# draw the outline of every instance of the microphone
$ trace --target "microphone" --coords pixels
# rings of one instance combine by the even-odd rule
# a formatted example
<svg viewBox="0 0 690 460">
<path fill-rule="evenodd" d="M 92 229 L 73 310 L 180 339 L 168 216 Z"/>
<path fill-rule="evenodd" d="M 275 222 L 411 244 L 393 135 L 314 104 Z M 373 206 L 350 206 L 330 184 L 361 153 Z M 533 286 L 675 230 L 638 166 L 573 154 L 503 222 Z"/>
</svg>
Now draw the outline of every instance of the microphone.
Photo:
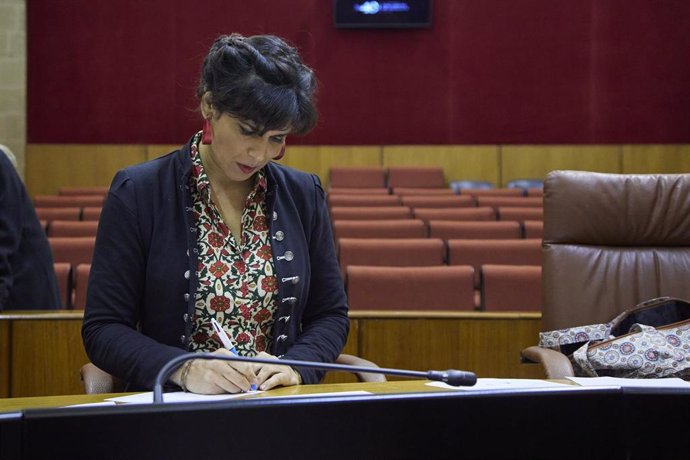
<svg viewBox="0 0 690 460">
<path fill-rule="evenodd" d="M 443 382 L 453 386 L 473 386 L 477 380 L 476 375 L 472 372 L 449 369 L 445 371 L 417 371 L 397 369 L 359 366 L 318 362 L 248 357 L 234 355 L 230 356 L 224 356 L 208 353 L 187 353 L 176 357 L 167 362 L 159 371 L 154 382 L 153 395 L 153 403 L 163 403 L 163 394 L 162 390 L 163 384 L 180 364 L 186 361 L 196 359 L 234 361 L 241 362 L 284 365 L 294 367 L 301 367 L 328 370 L 371 373 L 417 378 L 424 378 L 429 380 Z"/>
</svg>

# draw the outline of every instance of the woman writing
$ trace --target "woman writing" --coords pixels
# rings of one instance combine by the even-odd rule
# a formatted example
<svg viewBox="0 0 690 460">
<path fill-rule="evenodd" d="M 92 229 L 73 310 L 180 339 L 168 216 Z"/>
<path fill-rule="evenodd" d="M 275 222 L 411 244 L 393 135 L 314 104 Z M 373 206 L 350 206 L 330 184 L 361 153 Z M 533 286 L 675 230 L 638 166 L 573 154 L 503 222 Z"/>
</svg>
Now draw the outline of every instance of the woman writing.
<svg viewBox="0 0 690 460">
<path fill-rule="evenodd" d="M 307 133 L 317 121 L 314 100 L 316 82 L 312 71 L 303 64 L 295 49 L 273 35 L 246 37 L 235 34 L 216 39 L 204 61 L 197 93 L 204 126 L 183 148 L 153 161 L 124 169 L 115 176 L 102 212 L 91 271 L 82 333 L 87 354 L 96 366 L 128 382 L 131 389 L 151 389 L 158 370 L 172 358 L 189 351 L 228 354 L 210 325 L 213 318 L 233 340 L 239 355 L 333 362 L 343 348 L 348 333 L 347 304 L 336 258 L 324 194 L 317 177 L 272 163 L 284 154 L 286 135 Z M 191 360 L 180 366 L 169 379 L 186 391 L 206 394 L 246 391 L 255 383 L 263 391 L 277 386 L 319 382 L 322 371 L 217 360 Z"/>
</svg>

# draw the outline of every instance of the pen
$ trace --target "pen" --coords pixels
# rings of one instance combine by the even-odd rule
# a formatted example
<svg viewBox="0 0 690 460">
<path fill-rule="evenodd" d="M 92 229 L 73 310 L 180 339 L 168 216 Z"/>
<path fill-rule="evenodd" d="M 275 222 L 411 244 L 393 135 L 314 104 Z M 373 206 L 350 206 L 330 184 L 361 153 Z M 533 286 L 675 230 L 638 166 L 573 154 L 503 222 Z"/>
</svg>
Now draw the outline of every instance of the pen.
<svg viewBox="0 0 690 460">
<path fill-rule="evenodd" d="M 232 354 L 238 355 L 237 351 L 234 345 L 229 337 L 214 318 L 211 318 L 211 324 L 213 329 L 220 339 L 224 347 L 229 350 Z"/>
<path fill-rule="evenodd" d="M 213 329 L 216 333 L 220 339 L 224 347 L 230 351 L 233 355 L 238 355 L 237 351 L 233 343 L 227 334 L 220 326 L 216 320 L 212 317 L 211 324 Z M 251 384 L 250 391 L 256 391 L 257 387 L 256 384 Z"/>
</svg>

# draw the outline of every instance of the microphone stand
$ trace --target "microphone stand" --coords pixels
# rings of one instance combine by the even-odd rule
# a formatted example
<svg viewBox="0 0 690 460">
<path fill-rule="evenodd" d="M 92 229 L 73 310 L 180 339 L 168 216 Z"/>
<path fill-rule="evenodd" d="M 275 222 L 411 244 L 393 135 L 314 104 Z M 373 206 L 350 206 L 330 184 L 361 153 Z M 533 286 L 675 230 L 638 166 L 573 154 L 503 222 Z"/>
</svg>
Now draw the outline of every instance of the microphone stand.
<svg viewBox="0 0 690 460">
<path fill-rule="evenodd" d="M 259 358 L 239 356 L 221 356 L 209 353 L 186 353 L 170 360 L 161 368 L 156 377 L 153 390 L 153 403 L 163 403 L 163 384 L 180 364 L 186 361 L 195 359 L 216 360 L 283 365 L 288 366 L 340 371 L 374 373 L 415 378 L 422 378 L 434 381 L 440 381 L 455 386 L 471 386 L 475 384 L 477 379 L 475 373 L 450 369 L 445 371 L 418 371 L 373 367 L 346 365 L 341 364 L 291 360 Z"/>
</svg>

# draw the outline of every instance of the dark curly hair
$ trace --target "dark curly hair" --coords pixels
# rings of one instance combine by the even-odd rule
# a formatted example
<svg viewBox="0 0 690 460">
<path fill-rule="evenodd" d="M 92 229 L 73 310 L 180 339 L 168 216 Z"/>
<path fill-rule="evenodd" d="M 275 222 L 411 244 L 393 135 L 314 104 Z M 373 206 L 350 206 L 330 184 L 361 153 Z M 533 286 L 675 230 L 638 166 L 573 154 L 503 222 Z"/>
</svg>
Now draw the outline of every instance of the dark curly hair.
<svg viewBox="0 0 690 460">
<path fill-rule="evenodd" d="M 223 35 L 216 39 L 204 60 L 197 92 L 199 98 L 209 91 L 211 105 L 218 111 L 252 123 L 254 134 L 263 135 L 266 131 L 289 129 L 296 134 L 306 134 L 316 125 L 317 113 L 314 100 L 317 84 L 313 71 L 303 63 L 296 49 L 278 37 L 270 35 L 260 35 L 247 37 L 237 34 Z"/>
</svg>

